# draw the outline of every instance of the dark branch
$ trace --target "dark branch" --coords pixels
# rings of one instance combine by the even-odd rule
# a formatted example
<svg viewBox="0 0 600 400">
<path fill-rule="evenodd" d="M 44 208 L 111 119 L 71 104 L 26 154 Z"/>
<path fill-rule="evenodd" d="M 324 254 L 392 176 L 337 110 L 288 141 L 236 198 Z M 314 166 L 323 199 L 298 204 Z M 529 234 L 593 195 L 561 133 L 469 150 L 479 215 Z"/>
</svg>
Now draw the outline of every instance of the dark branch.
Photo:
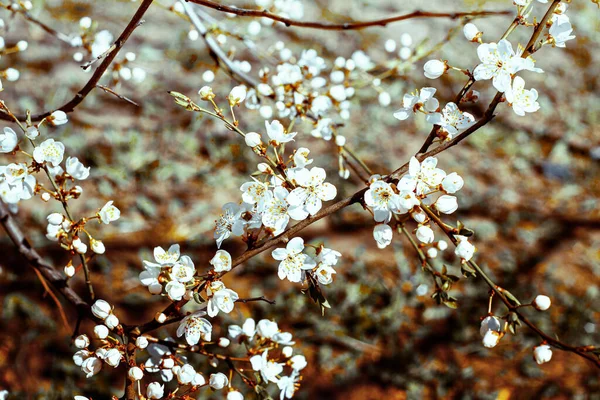
<svg viewBox="0 0 600 400">
<path fill-rule="evenodd" d="M 267 18 L 285 24 L 287 27 L 292 26 L 324 30 L 358 30 L 375 26 L 384 27 L 391 23 L 410 19 L 423 18 L 442 18 L 455 19 L 463 17 L 483 17 L 495 15 L 511 15 L 513 11 L 480 11 L 451 13 L 429 12 L 418 10 L 410 13 L 382 19 L 367 21 L 355 21 L 343 23 L 333 23 L 313 21 L 301 21 L 283 17 L 265 10 L 259 10 L 247 9 L 223 5 L 210 0 L 185 0 L 187 1 L 223 12 L 235 14 L 241 16 Z"/>
</svg>

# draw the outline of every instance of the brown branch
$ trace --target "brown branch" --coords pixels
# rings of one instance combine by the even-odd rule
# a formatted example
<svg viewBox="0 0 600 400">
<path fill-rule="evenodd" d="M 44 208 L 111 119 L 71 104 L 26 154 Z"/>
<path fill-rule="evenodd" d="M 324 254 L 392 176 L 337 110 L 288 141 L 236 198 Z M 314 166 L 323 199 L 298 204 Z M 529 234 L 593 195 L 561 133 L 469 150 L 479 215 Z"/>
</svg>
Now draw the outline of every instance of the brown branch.
<svg viewBox="0 0 600 400">
<path fill-rule="evenodd" d="M 66 43 L 71 46 L 71 38 L 67 35 L 60 32 L 54 29 L 43 22 L 32 16 L 29 12 L 25 11 L 20 11 L 14 11 L 24 16 L 24 18 L 33 23 L 37 25 L 42 29 L 49 34 Z"/>
<path fill-rule="evenodd" d="M 153 1 L 154 0 L 144 0 L 124 30 L 114 44 L 114 49 L 104 59 L 85 86 L 68 102 L 59 108 L 31 116 L 31 122 L 39 121 L 51 115 L 55 111 L 60 110 L 67 113 L 72 112 L 97 85 L 102 76 L 137 26 L 139 26 L 143 16 Z M 12 119 L 7 113 L 0 113 L 0 119 L 11 121 Z M 20 115 L 16 117 L 23 122 L 28 117 L 25 115 Z"/>
<path fill-rule="evenodd" d="M 234 302 L 240 302 L 245 304 L 249 302 L 257 301 L 261 301 L 268 302 L 266 303 L 273 305 L 277 303 L 274 300 L 270 300 L 264 297 L 265 296 L 259 296 L 261 297 L 245 298 L 238 299 Z"/>
<path fill-rule="evenodd" d="M 58 291 L 76 308 L 79 314 L 93 318 L 91 312 L 90 305 L 86 302 L 72 289 L 67 284 L 66 278 L 52 266 L 43 259 L 31 245 L 18 226 L 16 222 L 12 217 L 5 204 L 0 201 L 0 223 L 3 227 L 21 255 L 27 260 L 32 267 L 39 271 L 46 281 L 50 283 Z"/>
<path fill-rule="evenodd" d="M 210 0 L 185 0 L 187 1 L 223 12 L 235 14 L 241 16 L 267 18 L 285 24 L 287 27 L 292 26 L 324 30 L 358 30 L 375 26 L 384 27 L 391 23 L 410 19 L 423 18 L 444 18 L 455 19 L 463 17 L 483 17 L 495 15 L 511 15 L 513 11 L 485 11 L 463 12 L 451 13 L 429 12 L 419 10 L 405 14 L 387 18 L 368 21 L 355 21 L 343 23 L 333 23 L 314 21 L 301 21 L 287 18 L 270 12 L 266 10 L 259 10 L 247 9 L 223 5 Z"/>
</svg>

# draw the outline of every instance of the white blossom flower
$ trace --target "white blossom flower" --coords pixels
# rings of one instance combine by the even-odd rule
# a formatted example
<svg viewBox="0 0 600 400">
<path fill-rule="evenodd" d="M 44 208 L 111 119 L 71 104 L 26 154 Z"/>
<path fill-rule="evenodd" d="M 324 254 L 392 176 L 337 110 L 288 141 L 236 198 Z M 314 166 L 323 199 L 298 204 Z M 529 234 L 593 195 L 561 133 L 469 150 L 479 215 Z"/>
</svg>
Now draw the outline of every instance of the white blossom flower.
<svg viewBox="0 0 600 400">
<path fill-rule="evenodd" d="M 40 133 L 37 127 L 35 126 L 31 126 L 26 129 L 25 136 L 30 139 L 33 140 L 38 137 Z"/>
<path fill-rule="evenodd" d="M 137 381 L 142 380 L 144 375 L 142 369 L 136 366 L 134 366 L 128 370 L 128 375 L 129 379 L 133 381 Z"/>
<path fill-rule="evenodd" d="M 185 336 L 186 342 L 190 345 L 196 345 L 201 339 L 205 341 L 210 341 L 212 333 L 212 326 L 210 322 L 201 316 L 207 315 L 204 311 L 198 311 L 185 317 L 180 323 L 177 330 L 177 337 Z"/>
<path fill-rule="evenodd" d="M 219 281 L 216 281 L 211 283 L 207 290 L 209 297 L 207 309 L 208 315 L 211 317 L 215 317 L 219 311 L 226 313 L 230 313 L 234 307 L 235 301 L 239 299 L 238 294 L 234 291 L 225 287 L 223 283 Z"/>
<path fill-rule="evenodd" d="M 180 384 L 185 385 L 190 384 L 193 380 L 196 374 L 196 372 L 194 368 L 189 364 L 184 364 L 184 365 L 179 368 L 178 368 L 176 373 L 177 379 Z"/>
<path fill-rule="evenodd" d="M 460 235 L 454 235 L 458 242 L 455 249 L 455 254 L 462 259 L 463 263 L 469 261 L 473 256 L 475 251 L 475 247 L 468 241 L 468 237 Z"/>
<path fill-rule="evenodd" d="M 307 362 L 305 357 L 302 355 L 297 355 L 293 357 L 292 357 L 290 361 L 292 369 L 296 371 L 299 371 L 303 369 L 307 366 Z"/>
<path fill-rule="evenodd" d="M 270 123 L 265 120 L 266 131 L 271 141 L 277 145 L 281 143 L 286 143 L 292 141 L 297 134 L 297 132 L 286 132 L 282 124 L 278 120 L 274 120 Z"/>
<path fill-rule="evenodd" d="M 393 230 L 389 225 L 385 224 L 377 224 L 374 229 L 373 234 L 375 240 L 378 248 L 382 249 L 388 246 L 391 242 L 393 238 Z"/>
<path fill-rule="evenodd" d="M 333 269 L 330 265 L 324 264 L 319 264 L 315 272 L 315 276 L 319 282 L 320 283 L 324 285 L 328 285 L 332 283 L 333 281 L 333 276 L 336 272 L 334 268 Z"/>
<path fill-rule="evenodd" d="M 511 75 L 523 69 L 524 69 L 524 61 L 520 56 L 515 54 L 511 44 L 508 40 L 503 39 L 496 43 L 486 43 L 482 44 L 478 47 L 477 52 L 481 62 L 473 71 L 473 76 L 476 81 L 492 79 L 493 86 L 500 92 L 505 92 L 510 85 L 511 79 Z"/>
<path fill-rule="evenodd" d="M 94 303 L 91 308 L 93 315 L 100 319 L 104 320 L 105 319 L 112 313 L 112 309 L 109 303 L 104 300 L 100 299 L 99 299 L 94 302 Z"/>
<path fill-rule="evenodd" d="M 120 217 L 120 211 L 117 207 L 113 205 L 113 201 L 111 200 L 104 205 L 100 210 L 98 214 L 102 223 L 107 224 L 114 221 L 118 220 Z"/>
<path fill-rule="evenodd" d="M 208 101 L 214 98 L 216 96 L 215 95 L 211 87 L 209 86 L 203 86 L 198 92 L 198 93 L 203 101 L 204 100 Z"/>
<path fill-rule="evenodd" d="M 74 178 L 80 180 L 84 180 L 88 178 L 90 173 L 90 167 L 86 167 L 79 161 L 77 157 L 68 157 L 66 161 L 66 172 Z"/>
<path fill-rule="evenodd" d="M 436 79 L 445 73 L 448 67 L 443 61 L 437 60 L 430 60 L 425 63 L 424 68 L 424 74 L 427 78 L 432 79 Z"/>
<path fill-rule="evenodd" d="M 105 252 L 105 247 L 102 241 L 94 239 L 95 238 L 90 238 L 90 245 L 93 252 L 97 254 L 104 254 Z"/>
<path fill-rule="evenodd" d="M 81 254 L 85 254 L 87 251 L 87 245 L 83 243 L 79 237 L 75 237 L 72 242 L 72 247 L 77 253 Z"/>
<path fill-rule="evenodd" d="M 223 250 L 218 250 L 215 255 L 210 261 L 210 263 L 214 268 L 215 272 L 223 272 L 231 270 L 232 264 L 232 260 L 231 256 L 227 251 Z"/>
<path fill-rule="evenodd" d="M 297 371 L 293 371 L 290 376 L 284 376 L 279 379 L 277 383 L 278 387 L 280 390 L 280 400 L 291 399 L 297 389 L 296 383 L 298 380 L 298 375 Z"/>
<path fill-rule="evenodd" d="M 41 164 L 45 162 L 49 163 L 53 166 L 57 166 L 62 162 L 64 154 L 65 146 L 60 142 L 55 142 L 54 139 L 47 139 L 34 149 L 33 153 L 33 157 L 35 161 Z"/>
<path fill-rule="evenodd" d="M 0 152 L 5 153 L 9 153 L 13 151 L 17 145 L 18 141 L 17 135 L 13 129 L 9 127 L 5 127 L 3 130 L 3 133 L 0 133 Z"/>
<path fill-rule="evenodd" d="M 235 339 L 242 335 L 249 339 L 247 340 L 252 340 L 256 332 L 256 324 L 253 318 L 248 318 L 241 327 L 237 325 L 230 325 L 228 329 L 228 333 L 231 338 Z"/>
<path fill-rule="evenodd" d="M 303 207 L 305 211 L 314 216 L 322 207 L 322 201 L 332 200 L 336 196 L 337 192 L 335 186 L 330 183 L 324 182 L 326 177 L 326 173 L 324 169 L 318 167 L 314 167 L 310 170 L 303 168 L 294 173 L 294 179 L 299 186 L 293 190 L 289 194 L 286 199 L 291 206 L 298 207 Z"/>
<path fill-rule="evenodd" d="M 186 287 L 183 283 L 176 281 L 169 281 L 165 286 L 165 291 L 170 300 L 174 301 L 178 301 L 182 299 L 186 292 Z"/>
<path fill-rule="evenodd" d="M 439 125 L 449 134 L 449 138 L 451 139 L 462 130 L 472 126 L 475 122 L 475 118 L 469 113 L 465 112 L 461 112 L 457 105 L 450 101 L 444 108 L 441 113 L 434 113 L 427 115 L 427 121 L 435 125 Z"/>
<path fill-rule="evenodd" d="M 535 361 L 539 364 L 542 364 L 550 361 L 552 357 L 552 351 L 550 346 L 545 344 L 543 344 L 538 346 L 534 347 L 533 353 Z"/>
<path fill-rule="evenodd" d="M 551 305 L 551 300 L 548 296 L 542 295 L 537 295 L 532 304 L 536 309 L 540 311 L 544 311 L 548 309 Z"/>
<path fill-rule="evenodd" d="M 220 372 L 218 372 L 218 373 L 210 375 L 209 382 L 210 387 L 214 389 L 215 390 L 220 390 L 227 386 L 229 383 L 229 381 L 226 375 Z"/>
<path fill-rule="evenodd" d="M 296 207 L 297 210 L 288 210 L 288 204 L 286 200 L 289 193 L 285 188 L 278 186 L 273 191 L 273 196 L 266 202 L 264 212 L 262 216 L 262 223 L 267 227 L 272 229 L 274 235 L 277 235 L 283 231 L 287 225 L 291 216 L 295 219 L 301 220 L 306 218 L 307 213 L 300 207 Z M 292 214 L 289 214 L 288 211 L 292 211 Z"/>
<path fill-rule="evenodd" d="M 277 377 L 283 370 L 283 364 L 276 362 L 272 360 L 268 360 L 268 350 L 266 350 L 260 355 L 256 355 L 250 358 L 250 362 L 254 371 L 260 372 L 261 376 L 265 382 L 272 382 L 277 383 L 279 379 Z"/>
<path fill-rule="evenodd" d="M 312 163 L 313 161 L 314 160 L 308 158 L 308 156 L 310 152 L 310 150 L 304 147 L 301 147 L 296 150 L 293 157 L 294 163 L 297 168 L 303 168 Z"/>
<path fill-rule="evenodd" d="M 571 35 L 573 29 L 569 20 L 568 16 L 564 14 L 559 14 L 561 15 L 556 15 L 553 19 L 553 23 L 549 29 L 549 35 L 552 37 L 554 46 L 563 48 L 566 47 L 565 42 L 573 39 L 577 36 Z"/>
<path fill-rule="evenodd" d="M 427 113 L 431 113 L 437 111 L 439 104 L 438 100 L 434 96 L 436 89 L 429 87 L 425 87 L 412 93 L 406 94 L 403 97 L 403 107 L 397 110 L 393 115 L 396 118 L 400 120 L 405 120 L 415 112 L 420 111 Z"/>
<path fill-rule="evenodd" d="M 241 218 L 242 214 L 246 211 L 244 207 L 232 202 L 230 202 L 223 205 L 221 214 L 216 222 L 216 228 L 214 233 L 214 237 L 219 248 L 224 240 L 228 238 L 232 234 L 236 236 L 242 235 L 244 230 L 244 222 Z"/>
<path fill-rule="evenodd" d="M 139 278 L 142 284 L 148 288 L 151 294 L 160 294 L 163 288 L 161 283 L 159 282 L 158 278 L 160 275 L 162 270 L 161 265 L 149 262 L 144 260 L 143 263 L 145 270 L 139 274 Z"/>
<path fill-rule="evenodd" d="M 264 319 L 259 321 L 256 327 L 256 333 L 263 338 L 271 339 L 279 332 L 278 324 L 274 321 Z"/>
<path fill-rule="evenodd" d="M 416 191 L 417 196 L 423 196 L 434 190 L 440 185 L 446 176 L 445 172 L 437 167 L 438 158 L 432 157 L 428 157 L 421 162 L 420 163 L 416 157 L 411 157 L 409 164 L 409 172 L 400 179 L 397 186 L 400 191 L 407 191 L 411 192 Z"/>
<path fill-rule="evenodd" d="M 272 195 L 269 189 L 269 185 L 265 183 L 254 180 L 250 182 L 246 182 L 240 187 L 240 191 L 242 191 L 242 199 L 245 203 L 250 204 L 258 204 L 259 209 L 263 209 L 266 202 L 267 202 L 271 199 Z"/>
<path fill-rule="evenodd" d="M 73 360 L 75 365 L 81 367 L 84 361 L 91 356 L 91 355 L 90 351 L 86 350 L 78 350 L 73 356 Z"/>
<path fill-rule="evenodd" d="M 540 107 L 537 101 L 538 93 L 536 89 L 524 90 L 525 82 L 521 77 L 517 76 L 514 79 L 511 85 L 506 89 L 505 96 L 508 103 L 513 109 L 517 115 L 524 116 L 526 112 L 536 112 Z"/>
<path fill-rule="evenodd" d="M 302 252 L 304 248 L 304 242 L 302 238 L 297 237 L 290 240 L 286 246 L 286 248 L 281 248 L 275 249 L 272 253 L 273 259 L 280 261 L 278 272 L 278 276 L 282 280 L 286 278 L 292 282 L 300 282 L 302 278 L 302 270 L 312 269 L 316 266 L 316 262 L 310 257 Z"/>
<path fill-rule="evenodd" d="M 387 223 L 391 219 L 391 215 L 397 201 L 397 195 L 389 184 L 381 180 L 377 180 L 370 184 L 369 188 L 365 193 L 364 198 L 366 205 L 373 209 L 374 217 L 375 221 Z"/>
<path fill-rule="evenodd" d="M 417 239 L 423 243 L 433 243 L 434 239 L 434 233 L 432 229 L 428 226 L 426 225 L 420 225 L 416 231 L 416 235 Z"/>
<path fill-rule="evenodd" d="M 446 193 L 452 194 L 458 192 L 462 188 L 464 184 L 464 180 L 455 172 L 454 172 L 445 176 L 441 182 L 442 188 Z"/>
<path fill-rule="evenodd" d="M 96 374 L 101 370 L 102 366 L 102 362 L 101 360 L 97 358 L 92 356 L 87 358 L 82 362 L 81 367 L 82 371 L 86 374 L 86 378 L 89 378 Z"/>
<path fill-rule="evenodd" d="M 434 204 L 434 207 L 439 211 L 445 214 L 450 214 L 457 210 L 458 206 L 457 202 L 457 198 L 454 196 L 447 195 L 443 195 L 438 198 Z"/>
<path fill-rule="evenodd" d="M 164 384 L 161 385 L 160 383 L 156 382 L 151 382 L 148 386 L 147 388 L 146 395 L 149 399 L 161 399 L 164 395 Z"/>
</svg>

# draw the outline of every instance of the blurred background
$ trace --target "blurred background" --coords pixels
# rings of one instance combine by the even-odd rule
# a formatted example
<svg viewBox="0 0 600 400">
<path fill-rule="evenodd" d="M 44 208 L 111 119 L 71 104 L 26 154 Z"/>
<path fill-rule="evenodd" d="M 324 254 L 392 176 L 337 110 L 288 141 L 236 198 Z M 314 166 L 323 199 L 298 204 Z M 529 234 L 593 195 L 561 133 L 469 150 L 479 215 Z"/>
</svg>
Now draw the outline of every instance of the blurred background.
<svg viewBox="0 0 600 400">
<path fill-rule="evenodd" d="M 459 305 L 456 311 L 432 301 L 433 287 L 409 244 L 398 235 L 390 247 L 379 251 L 372 237 L 373 219 L 356 204 L 315 224 L 300 234 L 307 241 L 321 242 L 343 253 L 334 283 L 323 290 L 332 308 L 323 315 L 298 285 L 277 279 L 276 264 L 267 252 L 226 276 L 225 283 L 243 297 L 264 296 L 277 301 L 276 305 L 257 302 L 239 306 L 231 315 L 219 315 L 216 325 L 240 324 L 246 317 L 275 319 L 283 329 L 292 332 L 309 363 L 297 399 L 457 398 L 461 399 L 600 398 L 599 371 L 576 355 L 555 350 L 552 361 L 539 367 L 532 359 L 532 347 L 540 341 L 528 328 L 505 337 L 495 349 L 483 348 L 478 325 L 487 312 L 488 289 L 481 280 L 462 278 L 451 290 Z M 92 264 L 93 281 L 98 297 L 111 301 L 122 321 L 132 324 L 147 321 L 168 302 L 150 295 L 138 280 L 142 259 L 151 259 L 152 247 L 179 243 L 201 271 L 217 249 L 213 238 L 214 222 L 225 202 L 240 200 L 239 187 L 256 168 L 257 157 L 220 123 L 176 107 L 168 91 L 179 91 L 197 100 L 197 89 L 209 83 L 222 103 L 236 81 L 216 67 L 202 38 L 171 0 L 158 0 L 153 4 L 100 83 L 138 103 L 134 105 L 96 88 L 69 117 L 69 124 L 48 130 L 46 134 L 65 143 L 68 153 L 92 168 L 91 177 L 82 183 L 84 194 L 72 204 L 75 215 L 91 214 L 109 200 L 115 200 L 123 215 L 117 223 L 96 230 L 108 250 Z M 541 110 L 521 118 L 503 103 L 497 109 L 498 117 L 466 141 L 439 155 L 439 168 L 462 175 L 466 184 L 458 195 L 459 211 L 447 221 L 455 223 L 457 218 L 475 231 L 476 259 L 498 283 L 526 302 L 544 293 L 554 301 L 548 312 L 525 311 L 539 327 L 568 343 L 580 345 L 600 344 L 600 56 L 598 7 L 589 0 L 572 1 L 568 11 L 576 37 L 564 49 L 545 47 L 534 57 L 544 74 L 526 73 L 527 86 L 539 90 Z M 452 100 L 467 78 L 456 71 L 434 81 L 424 78 L 421 67 L 429 58 L 447 59 L 452 66 L 471 69 L 478 63 L 476 47 L 462 36 L 463 19 L 418 19 L 357 31 L 322 31 L 264 24 L 258 34 L 251 18 L 232 17 L 207 9 L 201 10 L 219 23 L 219 42 L 232 60 L 249 61 L 253 78 L 264 65 L 271 68 L 278 40 L 295 54 L 313 47 L 331 68 L 337 56 L 348 58 L 357 50 L 364 50 L 374 67 L 355 79 L 356 94 L 338 132 L 375 173 L 387 174 L 406 162 L 417 151 L 430 129 L 424 118 L 401 122 L 391 115 L 401 104 L 403 94 L 424 86 L 435 86 L 441 104 Z M 66 399 L 80 393 L 97 400 L 121 394 L 123 368 L 103 371 L 89 381 L 73 363 L 70 339 L 77 318 L 65 302 L 70 325 L 66 327 L 33 270 L 27 266 L 3 231 L 0 235 L 0 389 L 7 389 L 17 399 Z M 19 13 L 0 8 L 6 50 L 23 40 L 29 42 L 26 51 L 6 52 L 0 61 L 0 70 L 17 69 L 18 81 L 4 77 L 2 99 L 15 112 L 41 112 L 65 104 L 92 75 L 79 67 L 119 35 L 139 6 L 139 1 L 34 1 L 29 16 L 70 37 L 89 35 L 88 49 L 62 41 Z M 510 1 L 365 1 L 305 0 L 301 19 L 340 22 L 381 18 L 420 9 L 443 12 L 514 9 Z M 60 207 L 35 199 L 21 203 L 17 219 L 37 250 L 60 270 L 69 260 L 66 253 L 45 238 L 45 217 Z M 310 148 L 315 165 L 325 168 L 338 189 L 338 200 L 365 186 L 354 174 L 347 181 L 337 177 L 338 159 L 335 145 L 310 136 L 311 123 L 297 121 L 298 144 Z M 486 42 L 498 40 L 513 19 L 511 15 L 474 19 Z M 258 110 L 242 106 L 237 112 L 243 130 L 263 132 L 265 123 Z M 481 100 L 463 108 L 479 118 L 496 92 L 487 81 L 475 85 Z M 449 249 L 436 261 L 460 276 L 459 262 Z M 513 45 L 526 43 L 532 31 L 520 26 L 510 38 Z M 223 245 L 233 256 L 243 253 L 245 243 L 231 238 Z M 70 283 L 80 293 L 86 293 L 81 275 Z M 204 358 L 194 363 L 198 371 L 212 371 Z M 222 398 L 205 388 L 197 398 Z M 79 26 L 83 16 L 93 19 L 88 31 Z M 157 333 L 159 337 L 174 336 L 174 326 Z M 543 15 L 546 5 L 536 3 L 534 15 Z M 235 1 L 238 6 L 256 7 L 253 2 Z M 0 164 L 12 162 L 2 154 Z M 493 310 L 505 313 L 498 303 Z"/>
</svg>

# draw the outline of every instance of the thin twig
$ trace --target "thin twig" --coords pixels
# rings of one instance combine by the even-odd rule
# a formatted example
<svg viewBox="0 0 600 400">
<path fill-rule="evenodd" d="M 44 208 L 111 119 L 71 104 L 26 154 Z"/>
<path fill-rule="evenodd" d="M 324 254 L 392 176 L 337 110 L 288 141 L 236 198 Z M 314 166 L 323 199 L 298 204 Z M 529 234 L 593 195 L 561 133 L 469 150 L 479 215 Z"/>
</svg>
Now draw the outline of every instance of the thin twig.
<svg viewBox="0 0 600 400">
<path fill-rule="evenodd" d="M 245 304 L 249 302 L 258 301 L 263 301 L 273 305 L 277 303 L 273 300 L 266 299 L 265 296 L 259 296 L 261 297 L 246 298 L 238 299 L 234 302 L 240 302 Z"/>
<path fill-rule="evenodd" d="M 125 96 L 119 94 L 110 88 L 106 86 L 98 84 L 96 86 L 107 93 L 111 94 L 120 99 L 137 107 L 140 107 L 139 104 Z"/>
<path fill-rule="evenodd" d="M 301 21 L 288 18 L 272 13 L 266 10 L 255 10 L 223 5 L 210 0 L 187 0 L 187 1 L 223 12 L 234 14 L 241 16 L 267 18 L 285 24 L 287 27 L 292 26 L 324 30 L 358 30 L 370 27 L 384 27 L 391 23 L 410 19 L 423 18 L 444 18 L 455 19 L 463 17 L 484 17 L 498 15 L 511 15 L 513 11 L 480 11 L 451 13 L 429 12 L 418 10 L 410 13 L 387 18 L 368 21 L 355 21 L 343 23 L 334 23 L 314 21 Z"/>
</svg>

